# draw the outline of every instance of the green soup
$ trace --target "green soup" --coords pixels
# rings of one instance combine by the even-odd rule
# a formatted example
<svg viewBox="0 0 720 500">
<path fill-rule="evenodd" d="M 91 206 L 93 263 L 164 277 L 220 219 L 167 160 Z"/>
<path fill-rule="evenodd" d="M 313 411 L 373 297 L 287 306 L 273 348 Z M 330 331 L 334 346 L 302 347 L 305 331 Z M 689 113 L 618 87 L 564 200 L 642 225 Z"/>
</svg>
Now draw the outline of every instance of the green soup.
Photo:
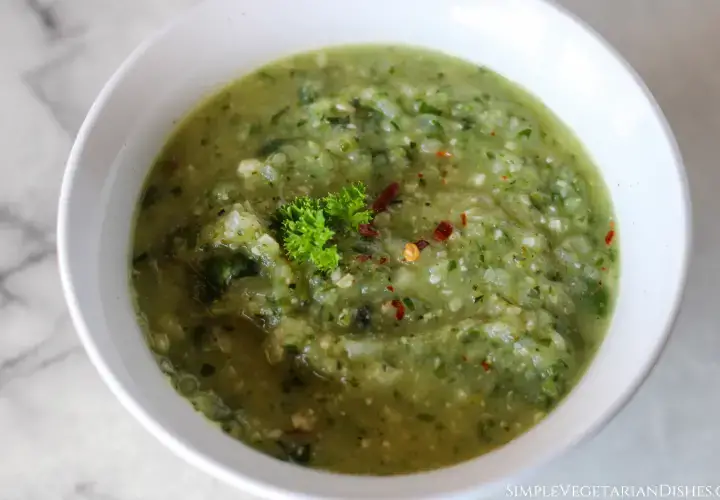
<svg viewBox="0 0 720 500">
<path fill-rule="evenodd" d="M 331 49 L 280 60 L 227 86 L 196 109 L 179 125 L 152 168 L 138 208 L 131 279 L 140 322 L 160 365 L 178 391 L 226 433 L 272 456 L 308 466 L 355 474 L 396 474 L 436 468 L 472 458 L 510 441 L 544 417 L 567 394 L 590 361 L 607 328 L 617 284 L 618 260 L 611 202 L 601 177 L 570 132 L 539 101 L 488 69 L 433 52 L 402 47 L 366 46 Z M 282 220 L 295 209 L 297 221 Z M 291 241 L 290 232 L 301 231 L 299 239 Z"/>
</svg>

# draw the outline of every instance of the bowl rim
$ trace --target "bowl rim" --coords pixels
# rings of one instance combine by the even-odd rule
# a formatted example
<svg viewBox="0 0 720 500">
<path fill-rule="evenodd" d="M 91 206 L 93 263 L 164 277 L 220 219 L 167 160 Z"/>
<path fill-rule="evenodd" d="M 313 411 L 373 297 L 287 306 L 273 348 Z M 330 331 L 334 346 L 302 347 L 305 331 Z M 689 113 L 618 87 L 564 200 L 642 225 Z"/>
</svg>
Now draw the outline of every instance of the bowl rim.
<svg viewBox="0 0 720 500">
<path fill-rule="evenodd" d="M 63 292 L 73 324 L 90 360 L 114 395 L 142 426 L 177 455 L 212 476 L 252 494 L 302 499 L 317 498 L 262 482 L 216 462 L 200 450 L 187 446 L 183 440 L 166 429 L 143 407 L 114 375 L 92 334 L 75 291 L 75 282 L 71 271 L 68 229 L 70 225 L 69 202 L 86 142 L 101 113 L 123 79 L 149 49 L 167 34 L 214 0 L 206 0 L 176 16 L 137 46 L 109 78 L 91 106 L 78 132 L 67 160 L 60 193 L 57 220 L 57 246 L 59 270 Z M 644 360 L 641 372 L 617 397 L 614 404 L 604 410 L 604 414 L 564 446 L 558 446 L 547 450 L 516 471 L 514 476 L 505 476 L 506 485 L 512 479 L 516 481 L 527 476 L 536 469 L 600 432 L 628 403 L 647 379 L 658 361 L 676 324 L 686 290 L 691 257 L 693 252 L 693 212 L 687 173 L 678 144 L 670 126 L 657 101 L 641 77 L 619 52 L 593 28 L 565 7 L 548 0 L 528 0 L 550 9 L 577 25 L 600 45 L 630 76 L 652 108 L 653 115 L 662 128 L 662 134 L 670 149 L 680 185 L 685 232 L 680 250 L 682 260 L 678 287 L 662 333 L 652 351 Z M 448 486 L 447 494 L 453 497 L 477 492 L 483 486 L 487 488 L 499 487 L 499 482 L 464 488 Z M 393 477 L 408 478 L 413 474 Z M 366 476 L 373 479 L 381 476 Z M 348 474 L 340 477 L 354 477 Z"/>
</svg>

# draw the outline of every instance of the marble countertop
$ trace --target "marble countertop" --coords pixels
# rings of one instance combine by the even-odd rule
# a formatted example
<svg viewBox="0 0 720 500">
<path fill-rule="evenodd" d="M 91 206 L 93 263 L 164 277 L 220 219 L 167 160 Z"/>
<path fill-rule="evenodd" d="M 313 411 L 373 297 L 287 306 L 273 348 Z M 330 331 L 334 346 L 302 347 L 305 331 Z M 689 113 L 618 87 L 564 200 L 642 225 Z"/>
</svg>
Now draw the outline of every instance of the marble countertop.
<svg viewBox="0 0 720 500">
<path fill-rule="evenodd" d="M 105 79 L 142 38 L 196 0 L 1 0 L 0 11 L 0 145 L 2 150 L 0 199 L 0 500 L 122 500 L 235 499 L 248 498 L 185 464 L 142 429 L 109 393 L 78 343 L 61 295 L 55 251 L 56 205 L 64 162 L 78 127 Z M 678 139 L 688 169 L 695 212 L 695 249 L 684 306 L 671 339 L 656 369 L 630 404 L 598 435 L 524 479 L 526 484 L 625 485 L 681 485 L 720 484 L 720 311 L 715 283 L 720 283 L 720 164 L 720 57 L 720 0 L 566 0 L 561 2 L 592 25 L 614 45 L 640 73 L 660 103 Z"/>
</svg>

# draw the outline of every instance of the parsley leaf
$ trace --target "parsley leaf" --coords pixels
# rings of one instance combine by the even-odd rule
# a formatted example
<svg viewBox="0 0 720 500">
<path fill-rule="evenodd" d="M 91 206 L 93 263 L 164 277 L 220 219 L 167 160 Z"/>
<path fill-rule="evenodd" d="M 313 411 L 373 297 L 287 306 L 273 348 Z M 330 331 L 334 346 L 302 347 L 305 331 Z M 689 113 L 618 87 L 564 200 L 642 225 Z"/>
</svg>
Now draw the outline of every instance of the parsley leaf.
<svg viewBox="0 0 720 500">
<path fill-rule="evenodd" d="M 335 245 L 325 247 L 334 236 L 334 232 L 327 226 L 325 215 L 319 200 L 306 197 L 301 197 L 279 208 L 279 212 L 281 220 L 284 246 L 289 257 L 297 262 L 310 261 L 320 270 L 324 272 L 332 271 L 338 265 L 340 256 Z"/>
<path fill-rule="evenodd" d="M 424 101 L 420 101 L 418 110 L 420 114 L 429 114 L 438 116 L 442 115 L 442 111 L 438 108 L 431 105 Z"/>
<path fill-rule="evenodd" d="M 344 188 L 338 193 L 328 195 L 324 200 L 326 213 L 340 225 L 346 226 L 355 232 L 360 224 L 366 224 L 370 222 L 372 218 L 372 212 L 366 209 L 366 189 L 364 184 L 360 183 L 355 183 Z"/>
<path fill-rule="evenodd" d="M 354 183 L 337 193 L 333 193 L 321 199 L 306 197 L 300 197 L 280 207 L 276 217 L 280 224 L 283 246 L 289 258 L 297 262 L 312 262 L 321 272 L 331 272 L 339 265 L 340 255 L 336 245 L 331 244 L 336 235 L 336 231 L 357 230 L 359 225 L 370 223 L 373 213 L 366 208 L 366 186 L 361 183 Z"/>
</svg>

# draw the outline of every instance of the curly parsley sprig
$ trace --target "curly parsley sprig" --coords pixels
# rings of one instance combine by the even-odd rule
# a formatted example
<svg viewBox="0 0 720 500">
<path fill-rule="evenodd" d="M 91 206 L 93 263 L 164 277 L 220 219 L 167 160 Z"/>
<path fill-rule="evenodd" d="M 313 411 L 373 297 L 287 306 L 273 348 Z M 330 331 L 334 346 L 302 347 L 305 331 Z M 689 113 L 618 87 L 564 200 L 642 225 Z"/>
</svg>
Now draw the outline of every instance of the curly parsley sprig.
<svg viewBox="0 0 720 500">
<path fill-rule="evenodd" d="M 325 211 L 338 226 L 356 231 L 360 224 L 368 224 L 372 219 L 372 212 L 366 209 L 366 188 L 364 184 L 360 183 L 355 183 L 344 188 L 338 193 L 329 194 L 324 200 Z"/>
<path fill-rule="evenodd" d="M 338 192 L 330 194 L 323 198 L 300 197 L 278 208 L 278 217 L 282 229 L 281 233 L 283 245 L 289 258 L 297 262 L 312 262 L 321 272 L 330 272 L 338 266 L 340 257 L 337 246 L 331 243 L 337 231 L 357 230 L 359 225 L 370 223 L 373 213 L 366 208 L 366 186 L 361 183 L 354 183 Z"/>
</svg>

